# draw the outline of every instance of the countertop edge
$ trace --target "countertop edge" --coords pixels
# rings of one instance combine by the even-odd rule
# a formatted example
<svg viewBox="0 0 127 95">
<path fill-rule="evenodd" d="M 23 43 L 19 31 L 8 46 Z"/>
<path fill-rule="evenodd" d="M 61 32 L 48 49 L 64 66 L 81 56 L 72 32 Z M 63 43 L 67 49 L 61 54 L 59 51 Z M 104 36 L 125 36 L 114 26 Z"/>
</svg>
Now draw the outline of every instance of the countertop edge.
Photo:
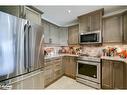
<svg viewBox="0 0 127 95">
<path fill-rule="evenodd" d="M 118 57 L 119 56 L 114 57 L 102 56 L 101 59 L 110 60 L 117 61 L 121 61 L 127 63 L 127 59 L 125 59 Z"/>
</svg>

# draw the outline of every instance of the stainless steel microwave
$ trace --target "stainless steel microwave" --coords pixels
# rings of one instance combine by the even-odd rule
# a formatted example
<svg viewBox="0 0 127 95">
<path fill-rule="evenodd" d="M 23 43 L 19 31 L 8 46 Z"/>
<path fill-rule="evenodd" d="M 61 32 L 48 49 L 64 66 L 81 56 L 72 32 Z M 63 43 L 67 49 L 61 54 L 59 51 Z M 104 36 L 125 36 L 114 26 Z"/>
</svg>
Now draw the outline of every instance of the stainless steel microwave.
<svg viewBox="0 0 127 95">
<path fill-rule="evenodd" d="M 90 44 L 99 43 L 97 44 L 102 43 L 102 40 L 101 31 L 92 31 L 94 32 L 81 33 L 79 36 L 80 45 L 81 44 Z"/>
</svg>

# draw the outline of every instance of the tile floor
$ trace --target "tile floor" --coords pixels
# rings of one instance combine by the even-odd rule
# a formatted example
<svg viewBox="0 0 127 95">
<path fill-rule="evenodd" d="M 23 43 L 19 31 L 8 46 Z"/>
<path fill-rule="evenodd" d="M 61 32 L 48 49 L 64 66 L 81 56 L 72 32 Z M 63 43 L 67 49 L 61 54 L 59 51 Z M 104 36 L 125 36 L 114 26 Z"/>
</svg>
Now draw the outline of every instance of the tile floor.
<svg viewBox="0 0 127 95">
<path fill-rule="evenodd" d="M 71 90 L 75 89 L 79 89 L 80 91 L 80 89 L 82 90 L 85 89 L 83 90 L 87 89 L 85 90 L 91 89 L 89 90 L 93 89 L 94 89 L 94 88 L 87 86 L 78 82 L 76 82 L 76 80 L 70 78 L 65 76 L 64 76 L 52 84 L 50 85 L 46 88 L 44 89 L 62 89 L 60 90 L 65 89 L 73 89 Z"/>
</svg>

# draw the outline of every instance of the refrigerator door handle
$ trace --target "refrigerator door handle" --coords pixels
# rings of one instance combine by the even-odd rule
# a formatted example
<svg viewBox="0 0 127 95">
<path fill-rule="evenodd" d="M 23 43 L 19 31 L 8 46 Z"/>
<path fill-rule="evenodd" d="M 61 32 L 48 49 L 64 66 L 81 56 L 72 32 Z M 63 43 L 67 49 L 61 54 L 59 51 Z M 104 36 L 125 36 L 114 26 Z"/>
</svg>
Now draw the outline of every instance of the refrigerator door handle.
<svg viewBox="0 0 127 95">
<path fill-rule="evenodd" d="M 28 24 L 25 24 L 24 27 L 24 68 L 27 69 L 28 69 L 28 37 L 27 34 L 28 36 L 27 32 L 28 28 Z"/>
<path fill-rule="evenodd" d="M 30 36 L 29 38 L 30 34 L 30 29 L 32 28 L 30 24 L 28 27 L 28 61 L 29 59 L 28 65 L 28 69 L 30 69 L 32 67 L 30 63 L 30 54 L 29 56 L 30 52 L 30 49 L 29 44 L 30 46 L 29 42 Z"/>
<path fill-rule="evenodd" d="M 30 24 L 28 27 L 28 32 L 30 32 L 31 26 Z"/>
</svg>

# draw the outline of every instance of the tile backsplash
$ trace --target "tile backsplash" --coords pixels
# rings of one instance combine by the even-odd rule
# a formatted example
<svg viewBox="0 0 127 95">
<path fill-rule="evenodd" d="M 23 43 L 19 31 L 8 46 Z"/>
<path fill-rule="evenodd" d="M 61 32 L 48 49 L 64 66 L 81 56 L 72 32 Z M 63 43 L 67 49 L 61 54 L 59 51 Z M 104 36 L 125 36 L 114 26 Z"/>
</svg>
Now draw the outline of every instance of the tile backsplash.
<svg viewBox="0 0 127 95">
<path fill-rule="evenodd" d="M 88 54 L 92 56 L 102 56 L 104 51 L 102 50 L 107 49 L 113 49 L 111 48 L 117 49 L 118 52 L 120 49 L 120 52 L 125 51 L 127 51 L 127 45 L 117 44 L 105 44 L 101 46 L 96 46 L 90 45 L 92 46 L 88 45 L 83 45 L 82 48 L 82 53 L 84 53 Z M 114 55 L 114 54 L 113 53 L 113 55 Z"/>
<path fill-rule="evenodd" d="M 127 50 L 127 45 L 117 44 L 103 44 L 102 46 L 98 45 L 100 46 L 87 45 L 83 45 L 79 46 L 80 45 L 70 46 L 57 46 L 45 47 L 44 49 L 47 53 L 49 55 L 58 55 L 60 53 L 75 54 L 82 54 L 80 53 L 84 54 L 88 54 L 92 56 L 101 56 L 103 53 L 103 49 L 109 47 L 115 48 L 119 48 L 122 49 Z"/>
</svg>

